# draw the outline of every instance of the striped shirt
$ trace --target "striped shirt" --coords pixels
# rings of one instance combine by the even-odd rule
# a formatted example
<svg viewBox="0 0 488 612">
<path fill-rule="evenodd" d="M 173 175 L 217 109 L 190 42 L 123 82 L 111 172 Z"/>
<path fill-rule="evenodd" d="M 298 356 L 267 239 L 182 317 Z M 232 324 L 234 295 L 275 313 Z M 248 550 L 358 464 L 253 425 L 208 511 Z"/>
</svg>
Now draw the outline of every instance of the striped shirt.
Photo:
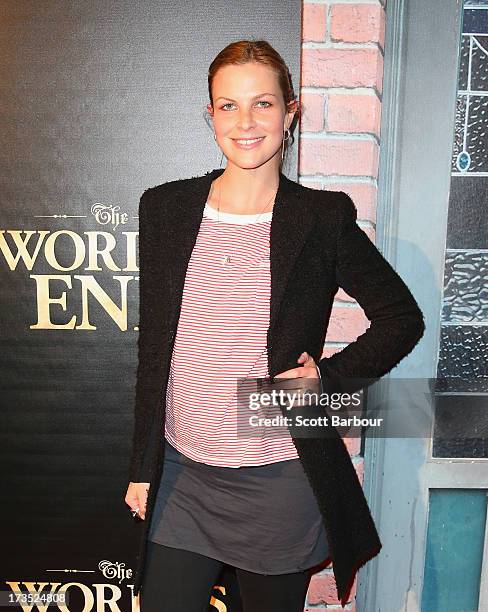
<svg viewBox="0 0 488 612">
<path fill-rule="evenodd" d="M 253 378 L 268 377 L 267 331 L 269 326 L 270 296 L 270 232 L 272 211 L 258 215 L 245 215 L 221 212 L 218 220 L 217 211 L 206 203 L 202 220 L 186 273 L 180 314 L 171 361 L 166 398 L 165 438 L 180 452 L 193 460 L 211 465 L 230 467 L 261 465 L 297 458 L 298 454 L 286 427 L 281 427 L 279 436 L 266 427 L 259 428 L 259 434 L 245 435 L 237 427 L 238 419 L 249 427 L 250 409 L 244 410 L 237 400 L 237 379 L 246 377 Z M 223 264 L 226 257 L 231 259 Z"/>
</svg>

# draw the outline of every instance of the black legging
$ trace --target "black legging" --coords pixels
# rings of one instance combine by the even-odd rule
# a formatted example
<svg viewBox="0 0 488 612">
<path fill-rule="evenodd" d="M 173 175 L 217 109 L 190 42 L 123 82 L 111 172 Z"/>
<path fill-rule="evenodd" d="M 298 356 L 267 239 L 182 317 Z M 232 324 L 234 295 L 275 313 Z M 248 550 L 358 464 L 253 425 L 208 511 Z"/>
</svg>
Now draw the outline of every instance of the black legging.
<svg viewBox="0 0 488 612">
<path fill-rule="evenodd" d="M 203 555 L 162 545 L 149 541 L 140 600 L 142 612 L 208 612 L 212 588 L 216 582 L 223 567 L 223 563 Z M 242 601 L 243 612 L 302 612 L 311 575 L 309 570 L 289 574 L 273 575 L 264 575 L 236 568 L 236 574 Z"/>
</svg>

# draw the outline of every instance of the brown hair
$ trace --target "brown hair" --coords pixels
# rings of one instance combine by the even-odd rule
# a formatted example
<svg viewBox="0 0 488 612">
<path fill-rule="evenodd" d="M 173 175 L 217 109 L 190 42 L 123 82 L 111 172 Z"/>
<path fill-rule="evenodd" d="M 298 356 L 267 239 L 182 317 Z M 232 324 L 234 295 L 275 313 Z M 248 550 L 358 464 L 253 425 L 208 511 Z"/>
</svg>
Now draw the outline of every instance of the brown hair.
<svg viewBox="0 0 488 612">
<path fill-rule="evenodd" d="M 212 84 L 214 77 L 219 69 L 228 65 L 240 65 L 253 62 L 266 65 L 276 73 L 281 91 L 282 91 L 286 112 L 290 109 L 290 105 L 296 100 L 291 80 L 291 76 L 287 66 L 280 54 L 265 40 L 241 40 L 229 44 L 219 52 L 210 65 L 208 72 L 208 89 L 210 102 L 213 108 Z M 300 113 L 300 103 L 298 103 L 297 111 L 290 127 L 290 137 L 284 141 L 284 160 L 289 147 L 295 141 L 292 137 L 292 129 Z"/>
</svg>

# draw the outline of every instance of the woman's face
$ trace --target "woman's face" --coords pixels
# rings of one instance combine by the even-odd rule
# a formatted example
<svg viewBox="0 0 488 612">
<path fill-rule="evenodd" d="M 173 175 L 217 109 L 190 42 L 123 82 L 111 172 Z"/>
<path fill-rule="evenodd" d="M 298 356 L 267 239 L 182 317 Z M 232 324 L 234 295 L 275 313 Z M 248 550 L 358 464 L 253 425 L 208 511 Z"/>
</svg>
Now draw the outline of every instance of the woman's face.
<svg viewBox="0 0 488 612">
<path fill-rule="evenodd" d="M 285 105 L 276 74 L 266 66 L 255 62 L 242 65 L 229 65 L 219 69 L 214 77 L 212 88 L 214 106 L 208 105 L 208 111 L 212 113 L 217 142 L 229 161 L 242 168 L 256 168 L 276 157 L 278 165 L 281 160 L 281 149 L 284 129 L 288 128 L 292 121 L 294 112 L 286 113 Z M 255 143 L 244 141 L 258 139 Z"/>
</svg>

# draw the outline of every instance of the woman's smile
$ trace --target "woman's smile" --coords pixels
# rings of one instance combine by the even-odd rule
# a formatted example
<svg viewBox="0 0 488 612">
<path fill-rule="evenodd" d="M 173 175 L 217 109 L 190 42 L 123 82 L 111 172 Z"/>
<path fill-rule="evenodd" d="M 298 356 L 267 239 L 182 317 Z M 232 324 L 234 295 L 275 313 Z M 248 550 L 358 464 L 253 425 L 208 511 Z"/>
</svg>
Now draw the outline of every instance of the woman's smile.
<svg viewBox="0 0 488 612">
<path fill-rule="evenodd" d="M 265 137 L 257 137 L 259 138 L 249 139 L 233 139 L 232 138 L 234 145 L 241 149 L 250 149 L 255 148 L 261 144 Z"/>
</svg>

